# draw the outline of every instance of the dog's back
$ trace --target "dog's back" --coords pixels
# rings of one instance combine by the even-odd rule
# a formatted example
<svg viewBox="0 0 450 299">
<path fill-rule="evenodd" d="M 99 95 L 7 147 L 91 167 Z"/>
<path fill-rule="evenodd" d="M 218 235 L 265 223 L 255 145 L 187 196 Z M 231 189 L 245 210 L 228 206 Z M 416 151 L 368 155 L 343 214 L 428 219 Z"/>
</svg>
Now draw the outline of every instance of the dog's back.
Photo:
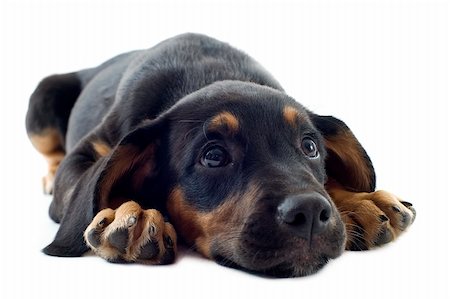
<svg viewBox="0 0 450 299">
<path fill-rule="evenodd" d="M 94 68 L 86 69 L 73 73 L 50 76 L 42 80 L 31 97 L 26 122 L 27 132 L 34 147 L 45 156 L 49 165 L 48 175 L 43 179 L 44 193 L 51 193 L 56 170 L 66 154 L 72 151 L 79 141 L 102 123 L 110 129 L 100 132 L 103 139 L 114 145 L 144 119 L 153 119 L 168 109 L 185 96 L 209 84 L 224 80 L 236 80 L 256 83 L 282 90 L 278 82 L 257 62 L 249 56 L 225 43 L 204 35 L 187 33 L 166 40 L 149 49 L 130 52 L 119 55 Z"/>
<path fill-rule="evenodd" d="M 253 82 L 282 90 L 281 87 L 275 79 L 254 60 L 247 55 L 224 43 L 206 36 L 195 34 L 184 34 L 164 41 L 150 49 L 123 54 L 102 65 L 95 75 L 84 88 L 71 113 L 68 128 L 66 143 L 69 150 L 84 136 L 91 131 L 103 120 L 108 122 L 108 126 L 116 126 L 113 131 L 121 133 L 107 137 L 114 143 L 118 141 L 110 139 L 121 138 L 144 119 L 153 119 L 168 109 L 184 96 L 215 82 L 225 80 L 235 80 Z M 82 77 L 91 74 L 81 70 L 78 75 Z M 130 95 L 133 95 L 133 101 L 129 101 Z M 117 108 L 121 113 L 116 113 Z"/>
</svg>

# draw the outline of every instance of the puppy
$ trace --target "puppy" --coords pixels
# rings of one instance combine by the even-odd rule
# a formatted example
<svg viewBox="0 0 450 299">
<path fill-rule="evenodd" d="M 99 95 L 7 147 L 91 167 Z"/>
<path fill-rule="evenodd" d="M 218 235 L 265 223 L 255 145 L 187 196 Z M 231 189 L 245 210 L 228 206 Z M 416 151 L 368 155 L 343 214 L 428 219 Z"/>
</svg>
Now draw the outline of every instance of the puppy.
<svg viewBox="0 0 450 299">
<path fill-rule="evenodd" d="M 412 205 L 385 191 L 375 191 L 375 173 L 369 156 L 345 123 L 331 116 L 320 116 L 307 109 L 286 94 L 280 85 L 265 69 L 249 56 L 229 45 L 203 35 L 185 34 L 167 40 L 149 49 L 122 54 L 94 68 L 45 78 L 31 96 L 26 121 L 28 135 L 33 145 L 48 161 L 49 171 L 43 182 L 45 192 L 54 194 L 49 213 L 52 219 L 61 224 L 53 242 L 44 249 L 45 254 L 56 256 L 79 256 L 90 249 L 105 260 L 159 264 L 173 263 L 176 257 L 178 239 L 220 264 L 268 276 L 285 277 L 308 275 L 315 272 L 345 250 L 366 250 L 392 241 L 413 222 L 416 215 Z"/>
</svg>

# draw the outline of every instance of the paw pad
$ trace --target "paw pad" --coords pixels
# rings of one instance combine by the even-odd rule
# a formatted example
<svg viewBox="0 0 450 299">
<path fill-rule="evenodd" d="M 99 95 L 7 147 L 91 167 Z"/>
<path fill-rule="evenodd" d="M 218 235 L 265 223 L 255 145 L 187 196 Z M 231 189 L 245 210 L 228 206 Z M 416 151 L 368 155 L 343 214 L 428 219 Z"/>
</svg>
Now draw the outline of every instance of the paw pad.
<svg viewBox="0 0 450 299">
<path fill-rule="evenodd" d="M 118 261 L 133 262 L 139 262 L 153 264 L 163 264 L 172 263 L 175 258 L 175 246 L 176 234 L 173 228 L 169 223 L 165 222 L 161 214 L 156 210 L 142 210 L 138 204 L 131 201 L 123 204 L 116 210 L 107 209 L 99 212 L 86 230 L 84 236 L 87 244 L 95 253 L 109 261 L 114 262 Z"/>
<path fill-rule="evenodd" d="M 115 230 L 108 235 L 107 239 L 111 245 L 117 249 L 120 253 L 125 254 L 126 252 L 126 248 L 128 244 L 129 237 L 128 233 L 128 228 L 120 228 Z"/>
</svg>

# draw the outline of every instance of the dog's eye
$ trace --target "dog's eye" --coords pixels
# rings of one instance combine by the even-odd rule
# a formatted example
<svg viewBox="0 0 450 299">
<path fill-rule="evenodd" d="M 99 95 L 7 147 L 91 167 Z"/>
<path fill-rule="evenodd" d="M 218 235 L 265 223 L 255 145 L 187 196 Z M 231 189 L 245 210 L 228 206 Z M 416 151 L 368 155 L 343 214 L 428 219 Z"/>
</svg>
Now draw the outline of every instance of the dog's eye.
<svg viewBox="0 0 450 299">
<path fill-rule="evenodd" d="M 317 158 L 319 154 L 316 143 L 311 139 L 312 138 L 307 137 L 302 140 L 301 148 L 305 155 L 310 158 Z"/>
<path fill-rule="evenodd" d="M 219 146 L 214 146 L 206 151 L 203 155 L 201 159 L 202 166 L 214 168 L 217 167 L 222 167 L 228 164 L 229 162 L 229 156 L 226 150 L 223 148 Z"/>
</svg>

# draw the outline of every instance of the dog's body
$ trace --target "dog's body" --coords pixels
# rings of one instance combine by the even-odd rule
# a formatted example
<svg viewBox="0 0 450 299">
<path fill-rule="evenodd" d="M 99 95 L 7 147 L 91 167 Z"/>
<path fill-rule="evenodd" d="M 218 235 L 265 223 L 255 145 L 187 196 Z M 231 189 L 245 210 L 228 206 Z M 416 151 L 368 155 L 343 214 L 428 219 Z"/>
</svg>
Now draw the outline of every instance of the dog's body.
<svg viewBox="0 0 450 299">
<path fill-rule="evenodd" d="M 54 241 L 43 250 L 46 254 L 60 256 L 80 256 L 90 248 L 109 261 L 124 260 L 160 264 L 173 262 L 176 251 L 176 231 L 187 244 L 192 245 L 202 254 L 222 264 L 275 276 L 297 276 L 316 272 L 328 259 L 338 257 L 344 249 L 363 250 L 389 242 L 413 222 L 415 213 L 411 205 L 384 191 L 375 192 L 375 174 L 369 157 L 345 124 L 335 118 L 319 116 L 307 110 L 285 94 L 277 81 L 255 61 L 245 54 L 221 42 L 201 35 L 186 34 L 165 41 L 150 49 L 122 54 L 95 68 L 64 75 L 56 75 L 44 79 L 31 97 L 27 120 L 27 130 L 33 144 L 49 161 L 49 173 L 44 180 L 45 191 L 54 193 L 49 216 L 61 225 Z"/>
</svg>

